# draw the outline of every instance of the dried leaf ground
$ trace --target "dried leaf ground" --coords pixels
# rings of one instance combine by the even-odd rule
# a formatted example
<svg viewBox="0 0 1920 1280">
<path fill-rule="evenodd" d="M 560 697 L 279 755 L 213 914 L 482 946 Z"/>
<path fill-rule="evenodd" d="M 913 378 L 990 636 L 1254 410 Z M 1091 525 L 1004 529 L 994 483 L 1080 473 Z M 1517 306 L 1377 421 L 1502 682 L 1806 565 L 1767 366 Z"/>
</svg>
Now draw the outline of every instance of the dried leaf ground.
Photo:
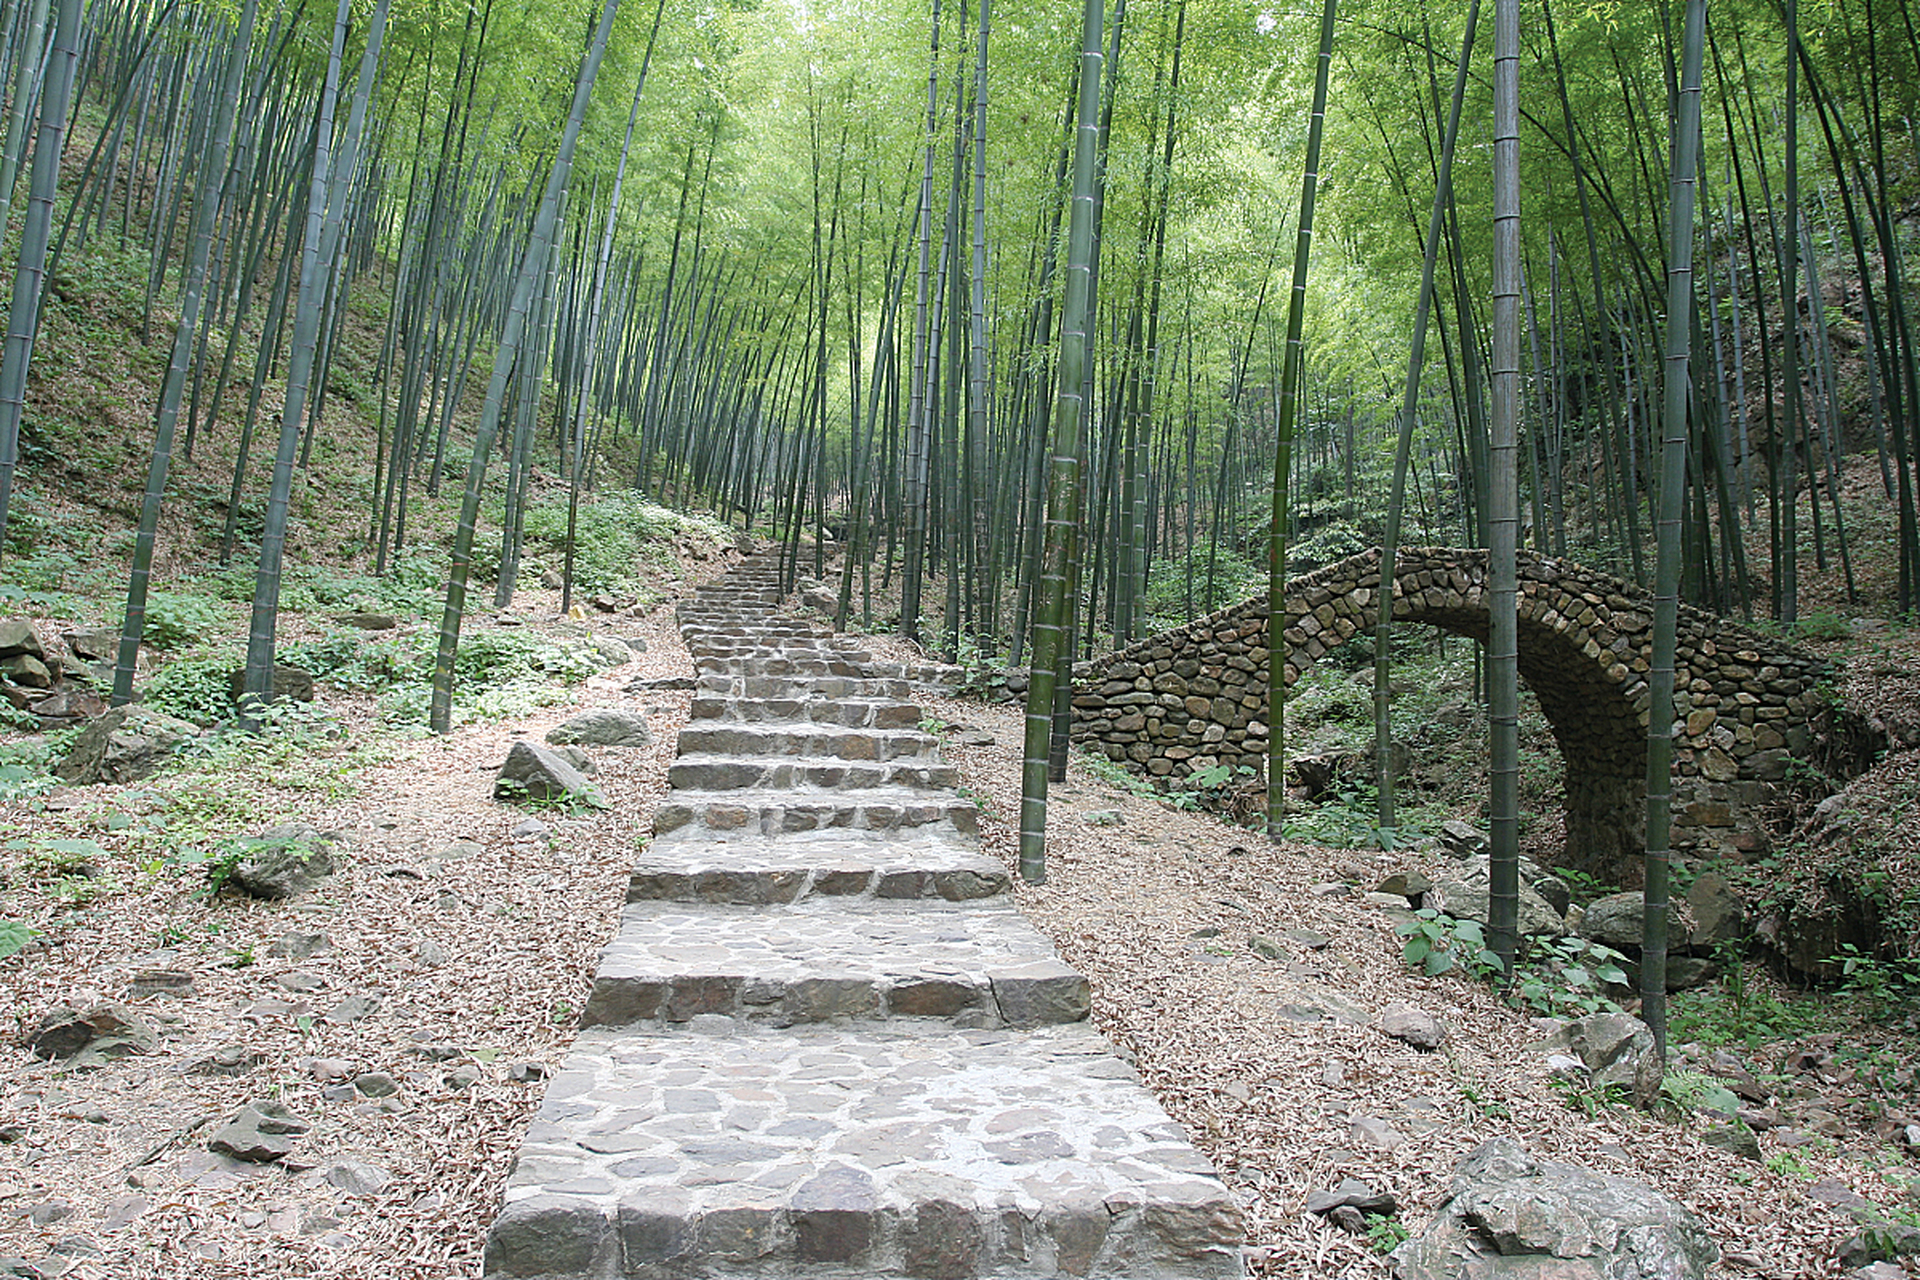
<svg viewBox="0 0 1920 1280">
<path fill-rule="evenodd" d="M 631 853 L 658 797 L 687 695 L 642 694 L 659 741 L 649 750 L 597 752 L 606 813 L 539 815 L 552 839 L 513 839 L 524 813 L 488 798 L 493 771 L 514 736 L 536 737 L 579 706 L 624 701 L 627 680 L 690 671 L 665 609 L 635 627 L 649 651 L 533 721 L 468 727 L 440 740 L 379 739 L 383 760 L 355 762 L 330 791 L 296 770 L 244 797 L 245 829 L 298 818 L 349 832 L 351 866 L 329 886 L 288 905 L 198 900 L 191 878 L 114 864 L 130 885 L 0 970 L 17 1032 L 0 1049 L 0 1252 L 62 1265 L 82 1280 L 298 1276 L 430 1280 L 472 1276 L 509 1162 L 542 1088 L 525 1064 L 553 1068 L 565 1052 L 598 948 L 611 936 Z M 1054 792 L 1047 886 L 1020 890 L 1021 903 L 1096 985 L 1096 1019 L 1245 1199 L 1255 1272 L 1280 1276 L 1385 1275 L 1378 1252 L 1303 1212 L 1305 1193 L 1351 1174 L 1393 1188 L 1416 1228 L 1442 1200 L 1451 1164 L 1476 1141 L 1507 1133 L 1538 1152 L 1648 1181 L 1699 1211 L 1728 1257 L 1724 1275 L 1793 1278 L 1838 1273 L 1827 1260 L 1851 1223 L 1807 1193 L 1816 1180 L 1838 1180 L 1883 1203 L 1895 1197 L 1864 1154 L 1829 1145 L 1798 1149 L 1792 1168 L 1750 1164 L 1700 1144 L 1692 1128 L 1615 1108 L 1591 1117 L 1569 1109 L 1547 1083 L 1535 1025 L 1465 979 L 1423 979 L 1402 965 L 1387 916 L 1353 897 L 1314 896 L 1311 885 L 1428 865 L 1426 858 L 1270 846 L 1248 834 L 1082 775 Z M 81 1074 L 30 1057 L 24 1035 L 53 1004 L 119 997 L 145 967 L 192 971 L 193 994 L 136 1002 L 165 1032 L 158 1052 Z M 1018 791 L 1018 713 L 969 702 L 930 702 L 931 714 L 988 731 L 994 744 L 948 746 L 984 809 L 987 848 L 1010 861 Z M 208 1133 L 246 1102 L 271 1096 L 317 1122 L 291 1161 L 243 1167 L 206 1151 Z M 8 832 L 89 831 L 112 850 L 137 857 L 137 828 L 107 829 L 105 814 L 146 804 L 123 789 L 99 788 L 50 810 L 0 812 Z M 1436 1012 L 1452 1031 L 1442 1052 L 1423 1055 L 1379 1034 L 1373 1022 L 1395 1000 Z M 336 1064 L 390 1074 L 401 1088 L 391 1099 L 325 1100 L 323 1074 Z M 382 1167 L 393 1181 L 369 1196 L 337 1191 L 324 1177 L 343 1157 Z M 239 1076 L 194 1074 L 193 1064 L 234 1043 L 261 1057 Z M 333 948 L 301 960 L 271 954 L 284 933 L 327 933 Z M 1389 1152 L 1353 1136 L 1356 1118 L 1383 1119 L 1406 1140 Z M 379 1000 L 373 1015 L 336 1025 L 325 1014 L 353 994 Z M 9 853 L 8 880 L 23 910 L 34 892 Z M 1247 945 L 1255 933 L 1278 942 L 1282 959 L 1262 958 Z M 347 705 L 346 723 L 371 739 L 369 709 Z M 1329 941 L 1317 951 L 1286 934 L 1311 929 Z"/>
</svg>

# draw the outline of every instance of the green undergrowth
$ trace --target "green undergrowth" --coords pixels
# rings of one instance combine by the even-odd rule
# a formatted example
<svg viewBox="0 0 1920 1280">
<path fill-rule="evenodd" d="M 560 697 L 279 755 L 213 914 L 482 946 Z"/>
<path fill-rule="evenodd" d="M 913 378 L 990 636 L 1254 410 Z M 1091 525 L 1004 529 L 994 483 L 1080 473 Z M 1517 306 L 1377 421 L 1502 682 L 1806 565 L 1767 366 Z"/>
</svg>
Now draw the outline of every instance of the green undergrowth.
<svg viewBox="0 0 1920 1280">
<path fill-rule="evenodd" d="M 454 665 L 454 722 L 524 718 L 540 708 L 571 700 L 574 688 L 612 663 L 588 638 L 517 629 L 477 630 L 462 637 Z M 373 697 L 386 723 L 416 729 L 426 725 L 439 637 L 436 629 L 425 629 L 369 635 L 353 629 L 333 630 L 319 637 L 282 644 L 276 654 L 278 662 L 303 668 L 325 685 Z M 229 680 L 245 659 L 236 641 L 209 644 L 162 666 L 139 691 L 143 704 L 204 726 L 221 724 L 233 719 Z"/>
</svg>

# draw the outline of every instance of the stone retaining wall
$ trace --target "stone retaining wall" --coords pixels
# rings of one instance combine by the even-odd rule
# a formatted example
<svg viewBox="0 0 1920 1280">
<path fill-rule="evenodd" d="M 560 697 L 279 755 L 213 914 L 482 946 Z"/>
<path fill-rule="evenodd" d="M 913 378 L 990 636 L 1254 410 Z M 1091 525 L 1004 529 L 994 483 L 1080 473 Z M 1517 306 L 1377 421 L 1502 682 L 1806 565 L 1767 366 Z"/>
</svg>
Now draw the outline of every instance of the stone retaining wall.
<svg viewBox="0 0 1920 1280">
<path fill-rule="evenodd" d="M 1524 552 L 1519 557 L 1519 667 L 1549 720 L 1565 761 L 1568 854 L 1572 864 L 1612 876 L 1643 850 L 1652 596 L 1601 571 Z M 1762 812 L 1797 756 L 1807 754 L 1824 702 L 1816 687 L 1828 669 L 1822 660 L 1731 622 L 1682 606 L 1676 658 L 1673 845 L 1680 852 L 1736 854 L 1765 846 Z M 1107 655 L 1077 673 L 1073 739 L 1150 776 L 1173 780 L 1216 763 L 1262 765 L 1267 747 L 1266 698 L 1268 610 L 1265 598 L 1248 601 Z M 1381 583 L 1377 550 L 1323 568 L 1288 584 L 1286 681 L 1290 687 L 1305 666 L 1374 626 Z M 1395 621 L 1427 624 L 1484 642 L 1488 631 L 1486 551 L 1407 547 L 1400 552 L 1392 594 Z"/>
</svg>

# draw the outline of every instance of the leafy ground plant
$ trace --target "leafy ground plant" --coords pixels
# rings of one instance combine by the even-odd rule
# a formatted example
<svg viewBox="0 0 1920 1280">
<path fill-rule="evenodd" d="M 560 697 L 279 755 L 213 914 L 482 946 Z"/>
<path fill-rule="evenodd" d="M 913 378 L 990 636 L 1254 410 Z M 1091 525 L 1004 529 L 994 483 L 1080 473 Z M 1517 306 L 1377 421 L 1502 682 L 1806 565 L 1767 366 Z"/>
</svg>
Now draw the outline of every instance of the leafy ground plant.
<svg viewBox="0 0 1920 1280">
<path fill-rule="evenodd" d="M 1469 919 L 1457 919 L 1431 908 L 1422 908 L 1413 913 L 1414 918 L 1396 925 L 1396 933 L 1404 939 L 1402 959 L 1433 977 L 1460 967 L 1478 979 L 1501 972 L 1500 958 L 1487 947 L 1483 929 L 1479 922 Z"/>
</svg>

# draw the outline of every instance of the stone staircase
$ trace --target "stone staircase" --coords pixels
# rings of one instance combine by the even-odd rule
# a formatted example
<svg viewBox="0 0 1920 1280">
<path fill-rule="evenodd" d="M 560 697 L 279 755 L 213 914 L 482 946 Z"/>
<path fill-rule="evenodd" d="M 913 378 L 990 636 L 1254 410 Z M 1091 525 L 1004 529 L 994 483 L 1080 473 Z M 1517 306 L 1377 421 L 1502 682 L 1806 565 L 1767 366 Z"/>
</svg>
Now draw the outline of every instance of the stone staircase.
<svg viewBox="0 0 1920 1280">
<path fill-rule="evenodd" d="M 1089 986 L 1012 905 L 1007 870 L 978 849 L 976 814 L 921 723 L 906 669 L 876 663 L 852 641 L 783 615 L 772 556 L 750 560 L 682 606 L 678 617 L 700 676 L 651 842 L 637 856 L 618 935 L 602 956 L 577 1040 L 526 1137 L 486 1246 L 486 1275 L 565 1280 L 781 1277 L 1027 1280 L 1059 1276 L 1194 1280 L 1241 1276 L 1239 1210 L 1204 1160 L 1088 1023 Z"/>
</svg>

